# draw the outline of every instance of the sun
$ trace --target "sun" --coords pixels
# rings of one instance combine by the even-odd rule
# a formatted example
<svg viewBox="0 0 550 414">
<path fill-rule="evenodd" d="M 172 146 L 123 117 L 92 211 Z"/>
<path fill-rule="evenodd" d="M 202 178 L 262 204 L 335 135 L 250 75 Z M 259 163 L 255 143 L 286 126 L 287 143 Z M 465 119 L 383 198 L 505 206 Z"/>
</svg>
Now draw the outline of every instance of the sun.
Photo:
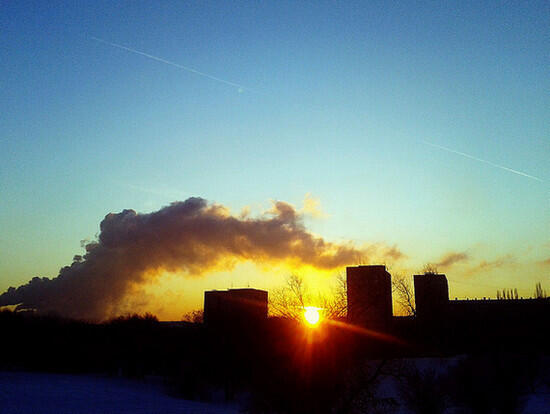
<svg viewBox="0 0 550 414">
<path fill-rule="evenodd" d="M 304 318 L 306 322 L 309 326 L 314 327 L 318 325 L 320 321 L 320 317 L 319 308 L 310 306 L 306 306 L 308 307 L 304 307 Z"/>
</svg>

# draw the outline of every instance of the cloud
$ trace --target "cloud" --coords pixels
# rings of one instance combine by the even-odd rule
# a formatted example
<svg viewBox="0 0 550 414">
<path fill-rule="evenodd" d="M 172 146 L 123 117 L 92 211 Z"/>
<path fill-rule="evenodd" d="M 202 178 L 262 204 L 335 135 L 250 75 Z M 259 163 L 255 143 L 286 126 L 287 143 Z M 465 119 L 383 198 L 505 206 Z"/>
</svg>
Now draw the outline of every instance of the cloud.
<svg viewBox="0 0 550 414">
<path fill-rule="evenodd" d="M 231 269 L 237 262 L 250 261 L 261 263 L 289 263 L 295 266 L 307 265 L 320 269 L 332 269 L 357 263 L 361 259 L 368 259 L 372 248 L 358 248 L 350 243 L 331 243 L 305 230 L 301 216 L 292 205 L 280 201 L 274 203 L 271 211 L 259 217 L 233 216 L 225 206 L 210 203 L 200 198 L 190 198 L 182 202 L 175 202 L 153 213 L 139 214 L 132 210 L 108 214 L 101 223 L 98 239 L 85 245 L 86 253 L 80 257 L 76 257 L 72 264 L 61 269 L 58 276 L 52 279 L 37 277 L 16 289 L 11 288 L 0 296 L 0 306 L 20 303 L 22 307 L 47 312 L 52 311 L 69 317 L 100 320 L 114 315 L 126 295 L 165 271 L 183 273 L 189 276 L 200 276 L 214 270 Z M 377 254 L 397 259 L 403 255 L 396 247 L 376 246 Z"/>
<path fill-rule="evenodd" d="M 311 193 L 306 193 L 303 202 L 303 208 L 301 209 L 301 213 L 308 215 L 314 218 L 327 218 L 329 215 L 322 211 L 321 204 L 319 199 L 312 196 Z"/>
<path fill-rule="evenodd" d="M 449 252 L 442 257 L 435 265 L 438 269 L 439 268 L 447 269 L 458 263 L 467 262 L 470 258 L 467 253 L 463 252 Z"/>
<path fill-rule="evenodd" d="M 382 259 L 391 259 L 395 261 L 401 260 L 407 257 L 403 252 L 402 253 L 396 245 L 390 246 L 382 245 L 378 243 L 374 249 L 369 249 L 369 251 L 376 250 L 376 255 Z"/>
<path fill-rule="evenodd" d="M 515 258 L 510 254 L 506 254 L 492 261 L 482 261 L 478 264 L 469 269 L 467 272 L 468 275 L 473 275 L 482 272 L 489 272 L 495 269 L 501 268 L 515 264 Z"/>
</svg>

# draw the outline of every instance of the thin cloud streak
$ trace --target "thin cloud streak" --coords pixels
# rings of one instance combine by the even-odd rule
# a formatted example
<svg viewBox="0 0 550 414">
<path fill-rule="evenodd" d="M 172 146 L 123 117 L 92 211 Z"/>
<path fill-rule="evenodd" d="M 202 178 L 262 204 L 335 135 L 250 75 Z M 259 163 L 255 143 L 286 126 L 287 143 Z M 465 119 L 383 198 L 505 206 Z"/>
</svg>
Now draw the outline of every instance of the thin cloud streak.
<svg viewBox="0 0 550 414">
<path fill-rule="evenodd" d="M 497 164 L 492 162 L 458 151 L 436 144 L 423 140 L 422 142 L 433 147 L 452 153 L 457 154 L 470 159 L 507 171 L 515 174 L 529 178 L 540 182 L 544 182 L 544 180 L 532 175 Z"/>
<path fill-rule="evenodd" d="M 496 259 L 492 261 L 488 261 L 484 260 L 475 266 L 469 269 L 466 273 L 469 277 L 483 271 L 487 272 L 504 267 L 510 266 L 514 266 L 516 263 L 515 257 L 510 254 L 505 255 L 501 256 Z"/>
<path fill-rule="evenodd" d="M 133 53 L 143 56 L 156 61 L 170 65 L 175 67 L 210 79 L 228 85 L 238 88 L 240 92 L 246 90 L 248 91 L 252 91 L 251 89 L 239 84 L 223 79 L 208 74 L 186 66 L 146 53 L 132 48 L 115 43 L 107 41 L 103 39 L 92 36 L 90 38 L 101 43 Z"/>
</svg>

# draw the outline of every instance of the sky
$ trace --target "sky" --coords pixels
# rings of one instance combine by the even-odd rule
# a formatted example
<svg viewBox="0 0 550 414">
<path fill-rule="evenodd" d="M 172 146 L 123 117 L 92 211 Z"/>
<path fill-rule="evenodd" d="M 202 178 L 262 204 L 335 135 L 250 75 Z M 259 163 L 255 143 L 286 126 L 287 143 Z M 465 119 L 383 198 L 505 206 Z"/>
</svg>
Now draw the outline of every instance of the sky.
<svg viewBox="0 0 550 414">
<path fill-rule="evenodd" d="M 450 278 L 450 297 L 496 296 L 496 289 L 517 288 L 521 296 L 532 296 L 537 281 L 550 290 L 550 5 L 546 2 L 188 2 L 102 1 L 40 2 L 3 2 L 0 11 L 0 293 L 36 276 L 53 278 L 100 235 L 100 223 L 107 214 L 132 209 L 145 215 L 191 197 L 201 197 L 213 205 L 224 206 L 235 217 L 248 210 L 251 218 L 267 217 L 278 200 L 293 206 L 307 232 L 334 244 L 352 244 L 360 249 L 393 247 L 403 254 L 398 258 L 375 254 L 365 256 L 365 264 L 386 263 L 392 271 L 411 275 L 432 262 Z M 182 312 L 201 307 L 203 290 L 250 286 L 270 289 L 281 284 L 290 272 L 302 272 L 315 287 L 328 279 L 310 267 L 291 269 L 286 261 L 255 259 L 237 260 L 196 277 L 183 271 L 162 272 L 140 285 L 141 297 L 153 298 L 135 308 L 150 310 L 165 319 L 176 319 Z"/>
</svg>

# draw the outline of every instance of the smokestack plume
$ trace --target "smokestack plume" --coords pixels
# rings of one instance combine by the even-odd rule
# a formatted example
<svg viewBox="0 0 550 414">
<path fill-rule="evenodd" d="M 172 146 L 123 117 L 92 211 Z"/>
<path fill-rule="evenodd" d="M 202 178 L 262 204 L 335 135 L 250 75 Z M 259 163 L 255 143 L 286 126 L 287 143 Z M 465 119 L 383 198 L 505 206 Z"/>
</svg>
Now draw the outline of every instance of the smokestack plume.
<svg viewBox="0 0 550 414">
<path fill-rule="evenodd" d="M 101 223 L 98 240 L 85 245 L 86 253 L 82 256 L 76 256 L 72 264 L 61 269 L 58 276 L 52 279 L 36 277 L 18 288 L 10 288 L 0 296 L 0 306 L 19 304 L 21 308 L 36 309 L 42 312 L 54 312 L 68 317 L 92 320 L 101 320 L 113 315 L 117 305 L 132 288 L 164 271 L 184 273 L 188 275 L 200 275 L 216 269 L 228 269 L 238 262 L 247 260 L 259 262 L 290 262 L 296 265 L 309 265 L 319 269 L 332 269 L 356 263 L 361 259 L 365 259 L 366 251 L 354 247 L 350 244 L 335 244 L 313 235 L 304 228 L 300 216 L 292 206 L 283 202 L 276 202 L 269 214 L 256 218 L 231 216 L 224 206 L 208 203 L 202 198 L 190 198 L 182 202 L 176 202 L 153 213 L 139 214 L 132 210 L 124 210 L 120 213 L 107 215 Z"/>
</svg>

